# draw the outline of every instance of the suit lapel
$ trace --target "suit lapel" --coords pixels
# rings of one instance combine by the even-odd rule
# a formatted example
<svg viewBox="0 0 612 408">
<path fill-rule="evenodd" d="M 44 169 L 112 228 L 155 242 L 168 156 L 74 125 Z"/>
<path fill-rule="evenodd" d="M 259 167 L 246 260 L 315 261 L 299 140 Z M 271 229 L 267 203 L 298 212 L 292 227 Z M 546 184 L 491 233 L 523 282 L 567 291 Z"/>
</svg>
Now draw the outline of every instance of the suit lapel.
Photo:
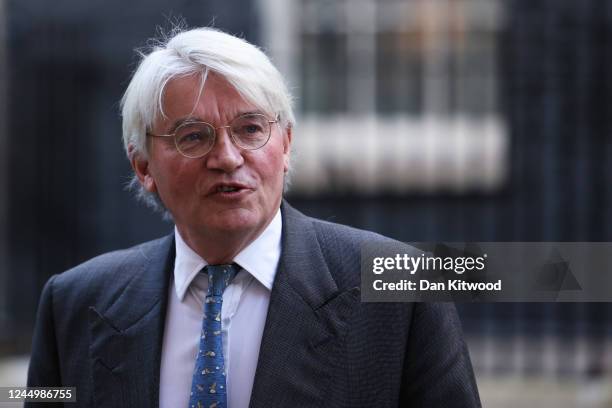
<svg viewBox="0 0 612 408">
<path fill-rule="evenodd" d="M 346 321 L 350 312 L 359 300 L 359 288 L 353 288 L 344 292 L 339 290 L 328 268 L 319 245 L 315 231 L 311 221 L 284 202 L 282 208 L 283 220 L 282 253 L 271 296 L 250 403 L 250 407 L 289 406 L 325 406 L 325 395 L 331 386 L 332 374 L 343 360 L 343 339 L 347 329 Z"/>
<path fill-rule="evenodd" d="M 140 259 L 125 264 L 138 265 L 136 270 L 130 269 L 116 275 L 117 281 L 108 283 L 113 287 L 107 293 L 114 297 L 106 306 L 91 306 L 89 310 L 90 344 L 90 355 L 92 367 L 94 390 L 94 403 L 96 407 L 145 406 L 158 406 L 161 353 L 168 287 L 174 260 L 174 240 L 172 235 L 139 248 L 139 252 L 133 255 Z"/>
</svg>

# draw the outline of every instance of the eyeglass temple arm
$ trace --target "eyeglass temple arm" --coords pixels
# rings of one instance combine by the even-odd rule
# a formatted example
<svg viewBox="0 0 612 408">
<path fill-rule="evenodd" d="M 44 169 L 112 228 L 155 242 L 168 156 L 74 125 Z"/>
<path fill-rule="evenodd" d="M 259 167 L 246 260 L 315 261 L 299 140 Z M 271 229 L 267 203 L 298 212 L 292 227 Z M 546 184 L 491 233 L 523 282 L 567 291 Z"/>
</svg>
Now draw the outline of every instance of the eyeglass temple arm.
<svg viewBox="0 0 612 408">
<path fill-rule="evenodd" d="M 147 137 L 148 136 L 159 137 L 174 137 L 174 134 L 155 134 L 150 132 L 146 132 Z"/>
</svg>

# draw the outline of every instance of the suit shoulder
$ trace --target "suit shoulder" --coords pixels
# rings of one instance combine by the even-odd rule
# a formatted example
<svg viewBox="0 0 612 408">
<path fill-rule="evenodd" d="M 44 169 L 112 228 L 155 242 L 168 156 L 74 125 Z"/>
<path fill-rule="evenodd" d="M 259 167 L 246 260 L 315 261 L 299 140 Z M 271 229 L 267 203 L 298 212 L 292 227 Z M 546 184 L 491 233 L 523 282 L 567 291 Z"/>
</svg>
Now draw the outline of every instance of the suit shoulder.
<svg viewBox="0 0 612 408">
<path fill-rule="evenodd" d="M 106 282 L 122 278 L 141 265 L 145 264 L 155 251 L 162 247 L 165 247 L 171 244 L 173 240 L 172 234 L 165 237 L 139 244 L 129 248 L 110 252 L 99 255 L 72 268 L 56 276 L 54 283 L 55 287 L 61 287 L 87 284 L 89 286 L 95 285 L 98 282 Z"/>
<path fill-rule="evenodd" d="M 325 241 L 334 240 L 341 244 L 351 246 L 355 246 L 359 248 L 361 244 L 365 243 L 388 244 L 402 244 L 401 242 L 386 236 L 370 231 L 360 229 L 345 225 L 322 220 L 314 218 L 310 218 L 317 233 L 318 237 L 324 239 Z"/>
</svg>

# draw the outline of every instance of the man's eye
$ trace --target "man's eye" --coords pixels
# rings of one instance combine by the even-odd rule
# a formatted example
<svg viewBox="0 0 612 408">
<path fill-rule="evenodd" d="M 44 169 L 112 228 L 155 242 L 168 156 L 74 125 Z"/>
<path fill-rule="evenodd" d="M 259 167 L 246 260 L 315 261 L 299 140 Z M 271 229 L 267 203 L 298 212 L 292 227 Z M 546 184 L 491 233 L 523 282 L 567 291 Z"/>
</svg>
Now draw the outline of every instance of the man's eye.
<svg viewBox="0 0 612 408">
<path fill-rule="evenodd" d="M 202 133 L 198 133 L 194 132 L 195 133 L 191 133 L 186 136 L 186 139 L 190 141 L 200 140 L 203 138 L 201 134 Z"/>
<path fill-rule="evenodd" d="M 182 143 L 190 143 L 195 142 L 202 141 L 204 138 L 201 132 L 191 132 L 186 134 L 179 137 L 179 142 Z"/>
<path fill-rule="evenodd" d="M 246 124 L 242 124 L 236 128 L 235 129 L 234 131 L 238 134 L 245 135 L 252 135 L 257 134 L 262 132 L 263 130 L 262 126 L 256 123 L 248 123 Z"/>
<path fill-rule="evenodd" d="M 253 124 L 249 124 L 251 125 L 246 125 L 243 127 L 245 133 L 254 133 L 261 132 L 261 127 L 257 125 Z"/>
</svg>

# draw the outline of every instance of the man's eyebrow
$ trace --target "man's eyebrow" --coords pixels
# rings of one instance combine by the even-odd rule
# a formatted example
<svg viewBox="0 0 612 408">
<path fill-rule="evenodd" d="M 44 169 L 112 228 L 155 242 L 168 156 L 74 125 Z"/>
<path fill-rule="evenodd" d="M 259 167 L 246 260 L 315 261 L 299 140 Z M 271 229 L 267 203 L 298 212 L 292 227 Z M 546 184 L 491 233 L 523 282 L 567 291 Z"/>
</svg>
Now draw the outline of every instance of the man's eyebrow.
<svg viewBox="0 0 612 408">
<path fill-rule="evenodd" d="M 167 134 L 173 134 L 179 126 L 180 126 L 185 123 L 198 122 L 207 122 L 198 117 L 188 116 L 187 117 L 179 118 L 173 122 L 172 126 L 168 129 Z"/>
<path fill-rule="evenodd" d="M 248 115 L 256 114 L 265 115 L 262 111 L 258 110 L 253 110 L 255 111 L 246 111 L 240 112 L 233 118 L 238 117 Z"/>
<path fill-rule="evenodd" d="M 211 121 L 203 119 L 199 117 L 195 116 L 189 116 L 180 118 L 174 121 L 172 125 L 168 130 L 166 134 L 173 134 L 178 127 L 185 123 L 199 122 L 203 122 L 213 124 Z M 262 111 L 258 110 L 250 110 L 248 111 L 239 111 L 232 119 L 242 116 L 249 115 L 257 114 L 266 115 Z"/>
</svg>

